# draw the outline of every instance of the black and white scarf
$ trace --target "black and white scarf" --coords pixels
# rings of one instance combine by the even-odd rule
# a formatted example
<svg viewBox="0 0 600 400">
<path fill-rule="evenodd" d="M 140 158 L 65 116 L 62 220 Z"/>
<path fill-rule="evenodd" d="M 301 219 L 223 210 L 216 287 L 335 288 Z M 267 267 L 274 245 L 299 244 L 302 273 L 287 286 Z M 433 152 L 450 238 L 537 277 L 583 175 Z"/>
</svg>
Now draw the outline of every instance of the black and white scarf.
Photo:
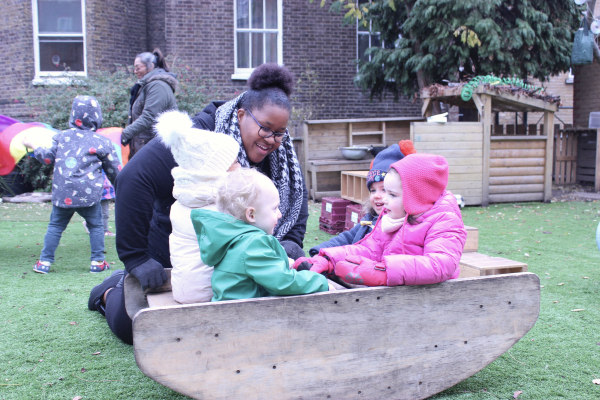
<svg viewBox="0 0 600 400">
<path fill-rule="evenodd" d="M 299 162 L 288 135 L 277 149 L 266 157 L 270 167 L 270 178 L 278 190 L 280 198 L 280 210 L 282 217 L 274 229 L 274 235 L 279 241 L 287 234 L 296 223 L 303 203 L 303 180 Z M 240 146 L 240 151 L 238 155 L 238 161 L 242 167 L 251 167 L 245 150 L 242 141 L 237 114 L 241 100 L 245 92 L 236 98 L 225 103 L 217 109 L 215 120 L 215 131 L 224 133 L 236 139 Z M 259 171 L 261 166 L 256 166 Z"/>
</svg>

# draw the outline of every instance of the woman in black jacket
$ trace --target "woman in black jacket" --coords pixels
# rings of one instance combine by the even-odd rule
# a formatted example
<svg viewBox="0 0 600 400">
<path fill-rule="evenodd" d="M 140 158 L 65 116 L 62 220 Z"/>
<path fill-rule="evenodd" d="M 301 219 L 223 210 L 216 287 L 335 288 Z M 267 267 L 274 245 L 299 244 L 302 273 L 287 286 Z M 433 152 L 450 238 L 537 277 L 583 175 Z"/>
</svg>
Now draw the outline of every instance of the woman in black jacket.
<svg viewBox="0 0 600 400">
<path fill-rule="evenodd" d="M 273 181 L 280 193 L 282 217 L 275 229 L 274 236 L 278 238 L 290 258 L 296 259 L 304 255 L 302 247 L 308 216 L 308 197 L 300 167 L 287 130 L 291 109 L 289 98 L 293 84 L 293 77 L 287 69 L 274 64 L 263 64 L 254 71 L 248 82 L 250 89 L 229 102 L 213 102 L 193 118 L 196 128 L 221 132 L 233 136 L 240 144 L 239 162 L 243 165 L 255 167 Z M 115 185 L 116 191 L 115 216 L 117 232 L 116 244 L 119 257 L 128 273 L 132 273 L 139 281 L 143 288 L 155 288 L 162 285 L 166 277 L 164 269 L 170 267 L 168 240 L 171 229 L 169 215 L 170 207 L 174 200 L 172 196 L 173 184 L 171 170 L 176 164 L 170 151 L 159 139 L 153 139 L 121 170 Z M 125 311 L 122 282 L 125 272 L 117 271 L 92 290 L 88 304 L 89 310 L 96 310 L 104 314 L 112 331 L 126 343 L 132 343 L 131 321 Z"/>
</svg>

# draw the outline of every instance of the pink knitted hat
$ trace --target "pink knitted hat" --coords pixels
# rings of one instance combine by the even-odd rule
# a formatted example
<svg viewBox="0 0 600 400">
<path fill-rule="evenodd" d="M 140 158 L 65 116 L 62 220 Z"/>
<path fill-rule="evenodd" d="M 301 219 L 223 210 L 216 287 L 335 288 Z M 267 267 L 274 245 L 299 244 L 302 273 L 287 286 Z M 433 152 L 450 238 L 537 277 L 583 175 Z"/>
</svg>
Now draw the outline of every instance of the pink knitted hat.
<svg viewBox="0 0 600 400">
<path fill-rule="evenodd" d="M 415 153 L 407 156 L 391 165 L 399 174 L 401 179 L 403 204 L 405 210 L 408 215 L 415 215 L 426 211 L 432 207 L 434 203 L 438 200 L 445 190 L 448 182 L 448 163 L 444 157 L 437 155 L 421 153 Z"/>
</svg>

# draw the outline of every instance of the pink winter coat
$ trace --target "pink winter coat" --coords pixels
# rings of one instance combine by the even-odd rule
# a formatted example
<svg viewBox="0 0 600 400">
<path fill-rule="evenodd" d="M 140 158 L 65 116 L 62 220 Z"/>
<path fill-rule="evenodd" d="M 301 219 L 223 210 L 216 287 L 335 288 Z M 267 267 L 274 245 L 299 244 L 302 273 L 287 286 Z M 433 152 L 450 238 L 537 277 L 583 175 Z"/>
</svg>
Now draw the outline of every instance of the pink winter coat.
<svg viewBox="0 0 600 400">
<path fill-rule="evenodd" d="M 349 255 L 359 255 L 378 262 L 383 261 L 386 267 L 387 275 L 387 286 L 433 284 L 457 278 L 460 272 L 459 263 L 466 239 L 466 232 L 456 200 L 452 193 L 445 191 L 432 207 L 417 218 L 417 223 L 413 225 L 405 222 L 397 231 L 389 233 L 382 232 L 380 217 L 371 233 L 355 244 L 337 247 L 321 249 L 320 255 L 327 255 L 334 264 L 345 259 Z"/>
</svg>

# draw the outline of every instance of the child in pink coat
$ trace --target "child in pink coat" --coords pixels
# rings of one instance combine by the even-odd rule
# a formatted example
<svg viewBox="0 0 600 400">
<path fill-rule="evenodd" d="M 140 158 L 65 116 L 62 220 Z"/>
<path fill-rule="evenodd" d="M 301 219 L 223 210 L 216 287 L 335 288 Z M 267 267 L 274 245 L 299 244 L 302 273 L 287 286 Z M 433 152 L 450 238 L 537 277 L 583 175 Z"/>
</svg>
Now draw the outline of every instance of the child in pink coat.
<svg viewBox="0 0 600 400">
<path fill-rule="evenodd" d="M 335 274 L 345 282 L 373 286 L 417 285 L 437 283 L 458 277 L 460 260 L 466 239 L 466 233 L 459 208 L 453 194 L 446 190 L 448 179 L 448 164 L 444 157 L 430 154 L 411 154 L 392 164 L 384 180 L 385 195 L 384 200 L 385 207 L 372 232 L 356 244 L 321 249 L 318 255 L 311 258 L 300 258 L 293 264 L 296 269 L 304 262 L 311 264 L 311 270 L 321 273 Z"/>
</svg>

